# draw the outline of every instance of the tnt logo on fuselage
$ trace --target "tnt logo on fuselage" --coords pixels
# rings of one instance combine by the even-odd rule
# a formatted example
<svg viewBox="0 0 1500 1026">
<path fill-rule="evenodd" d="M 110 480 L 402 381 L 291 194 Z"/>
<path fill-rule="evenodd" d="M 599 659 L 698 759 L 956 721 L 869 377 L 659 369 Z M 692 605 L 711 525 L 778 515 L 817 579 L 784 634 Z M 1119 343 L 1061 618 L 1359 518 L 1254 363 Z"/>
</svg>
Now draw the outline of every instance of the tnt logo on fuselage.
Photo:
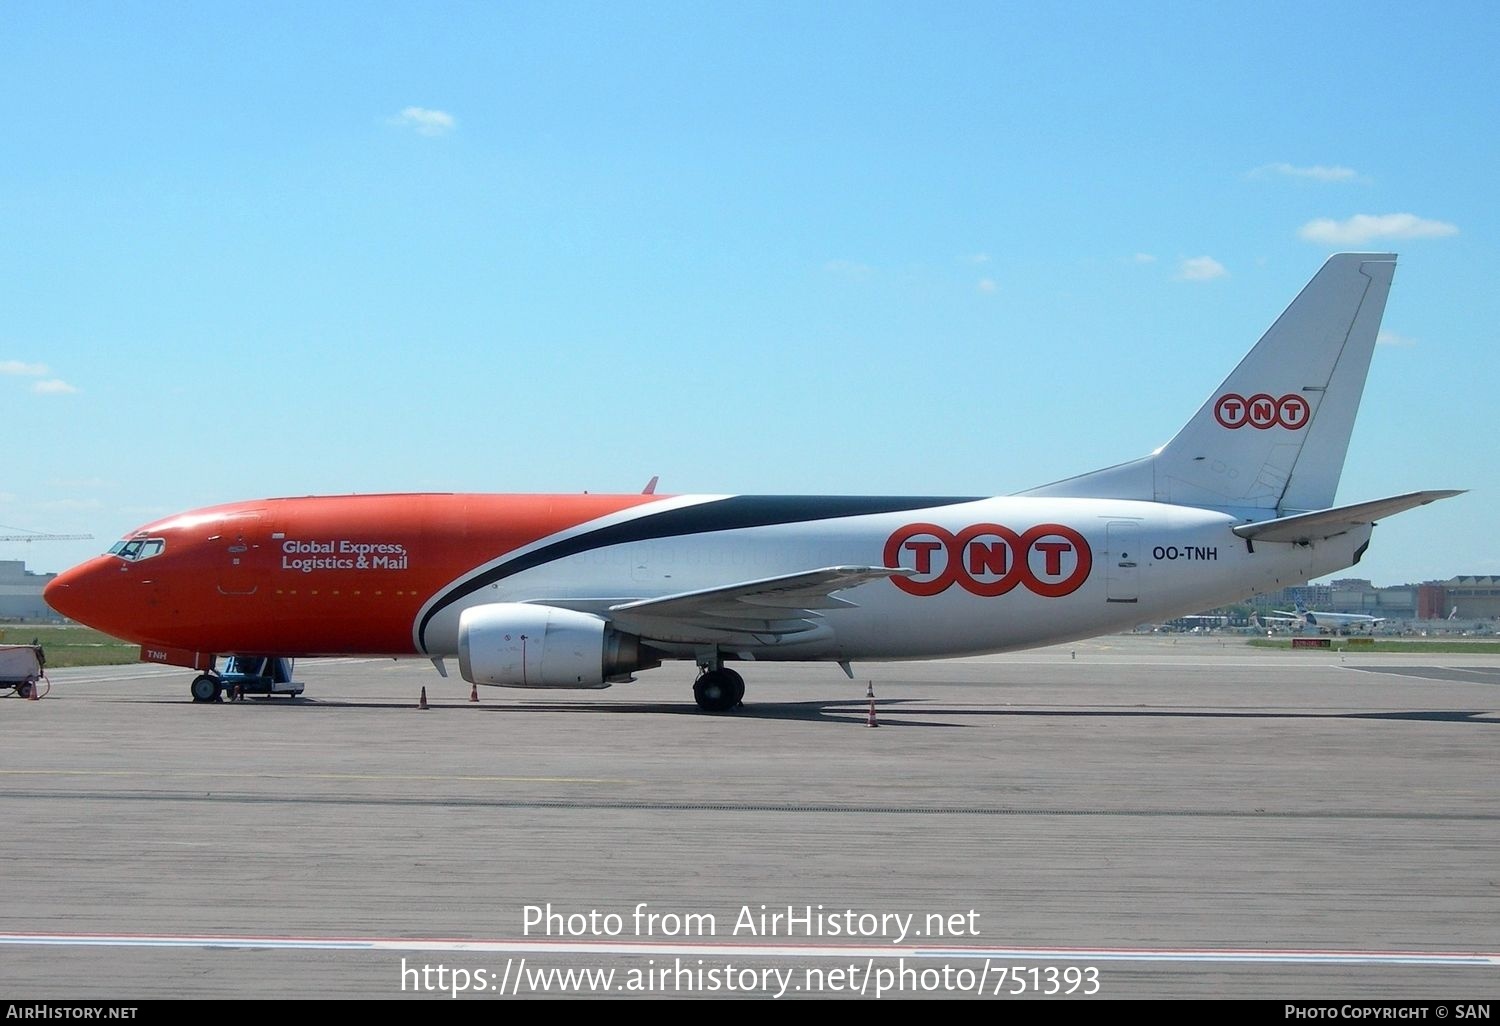
<svg viewBox="0 0 1500 1026">
<path fill-rule="evenodd" d="M 1299 430 L 1308 424 L 1311 412 L 1309 403 L 1302 395 L 1291 393 L 1276 398 L 1264 392 L 1247 398 L 1234 393 L 1227 393 L 1216 399 L 1213 416 L 1221 426 L 1233 430 L 1248 426 L 1264 431 L 1277 426 L 1292 430 Z"/>
<path fill-rule="evenodd" d="M 970 525 L 955 534 L 931 522 L 905 525 L 890 535 L 883 552 L 886 567 L 904 566 L 916 570 L 916 576 L 890 578 L 893 585 L 909 594 L 924 597 L 940 594 L 956 584 L 973 595 L 990 598 L 1006 594 L 1019 585 L 1042 597 L 1060 597 L 1076 591 L 1087 579 L 1092 567 L 1091 547 L 1078 531 L 1057 523 L 1041 524 L 1019 533 L 1003 525 L 985 523 Z"/>
</svg>

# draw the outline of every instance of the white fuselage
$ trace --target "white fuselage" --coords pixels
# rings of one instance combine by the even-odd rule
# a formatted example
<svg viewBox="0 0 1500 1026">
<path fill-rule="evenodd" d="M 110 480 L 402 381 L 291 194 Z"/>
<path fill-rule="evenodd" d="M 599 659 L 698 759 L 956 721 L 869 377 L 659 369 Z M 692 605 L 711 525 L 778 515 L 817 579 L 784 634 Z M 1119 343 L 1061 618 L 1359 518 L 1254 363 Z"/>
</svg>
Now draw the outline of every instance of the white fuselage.
<svg viewBox="0 0 1500 1026">
<path fill-rule="evenodd" d="M 830 565 L 902 566 L 915 571 L 910 577 L 869 582 L 838 594 L 849 605 L 821 611 L 816 629 L 786 638 L 749 639 L 725 646 L 740 657 L 765 660 L 890 660 L 998 652 L 1085 637 L 1200 610 L 1350 566 L 1370 535 L 1368 526 L 1313 545 L 1250 544 L 1230 532 L 1238 520 L 1218 511 L 1131 500 L 1000 497 L 914 510 L 689 534 L 596 547 L 517 572 L 445 606 L 426 627 L 424 645 L 432 656 L 456 652 L 458 618 L 465 608 L 492 602 L 537 602 L 601 613 L 619 601 L 703 590 Z M 674 501 L 689 505 L 713 497 L 681 497 Z M 652 638 L 669 648 L 674 639 Z"/>
</svg>

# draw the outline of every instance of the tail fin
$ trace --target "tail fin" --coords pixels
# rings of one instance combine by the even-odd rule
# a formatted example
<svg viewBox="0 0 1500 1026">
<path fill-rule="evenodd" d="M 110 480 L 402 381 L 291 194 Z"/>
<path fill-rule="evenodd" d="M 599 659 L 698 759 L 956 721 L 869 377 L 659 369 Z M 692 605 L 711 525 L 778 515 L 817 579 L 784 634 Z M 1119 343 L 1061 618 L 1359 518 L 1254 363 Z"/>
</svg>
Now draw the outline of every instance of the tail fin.
<svg viewBox="0 0 1500 1026">
<path fill-rule="evenodd" d="M 1020 493 L 1030 495 L 1139 499 L 1205 507 L 1274 510 L 1281 513 L 1332 507 L 1395 267 L 1396 255 L 1347 253 L 1332 256 L 1223 383 L 1169 443 L 1148 457 Z"/>
</svg>

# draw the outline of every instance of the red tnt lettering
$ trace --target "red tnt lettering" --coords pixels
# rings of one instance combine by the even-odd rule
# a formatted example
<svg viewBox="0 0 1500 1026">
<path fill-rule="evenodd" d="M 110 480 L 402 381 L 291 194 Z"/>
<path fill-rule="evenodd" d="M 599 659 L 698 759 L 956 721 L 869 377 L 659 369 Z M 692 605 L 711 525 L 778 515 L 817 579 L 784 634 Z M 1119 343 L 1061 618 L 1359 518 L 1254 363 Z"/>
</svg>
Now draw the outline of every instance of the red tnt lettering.
<svg viewBox="0 0 1500 1026">
<path fill-rule="evenodd" d="M 1286 428 L 1295 430 L 1303 426 L 1307 421 L 1310 415 L 1310 406 L 1306 399 L 1299 395 L 1293 394 L 1284 395 L 1277 403 L 1279 423 Z"/>
<path fill-rule="evenodd" d="M 1039 596 L 1053 598 L 1071 594 L 1083 585 L 1092 570 L 1092 552 L 1082 533 L 1065 525 L 1051 523 L 1037 525 L 1020 534 L 1003 525 L 992 523 L 971 524 L 956 534 L 935 523 L 913 523 L 900 528 L 888 537 L 882 553 L 886 567 L 898 566 L 905 553 L 910 552 L 914 574 L 890 578 L 894 588 L 918 597 L 936 596 L 955 584 L 976 596 L 993 598 L 1005 595 L 1019 585 Z M 1030 564 L 1032 551 L 1040 552 L 1045 574 L 1039 577 Z M 933 552 L 941 548 L 947 553 L 942 571 L 935 570 Z M 1073 554 L 1073 567 L 1064 575 L 1063 553 Z"/>
<path fill-rule="evenodd" d="M 1068 542 L 1047 542 L 1037 541 L 1033 547 L 1045 554 L 1045 574 L 1055 577 L 1061 575 L 1061 553 L 1073 550 L 1073 545 Z"/>
<path fill-rule="evenodd" d="M 1305 398 L 1295 393 L 1289 393 L 1277 398 L 1267 393 L 1260 393 L 1246 398 L 1234 393 L 1225 393 L 1215 401 L 1213 415 L 1220 425 L 1231 430 L 1249 425 L 1261 431 L 1279 426 L 1292 430 L 1302 429 L 1310 420 L 1311 406 Z"/>
<path fill-rule="evenodd" d="M 987 573 L 1005 575 L 1009 564 L 1009 548 L 1005 542 L 998 541 L 987 544 L 975 541 L 968 545 L 969 569 L 970 574 Z"/>
<path fill-rule="evenodd" d="M 1274 401 L 1269 398 L 1260 398 L 1250 404 L 1249 420 L 1252 425 L 1258 428 L 1273 426 L 1276 421 L 1276 406 Z"/>
<path fill-rule="evenodd" d="M 939 541 L 923 541 L 911 540 L 905 542 L 904 547 L 915 553 L 915 568 L 919 574 L 931 574 L 931 552 L 944 547 L 943 543 Z"/>
<path fill-rule="evenodd" d="M 1245 400 L 1237 394 L 1229 393 L 1219 398 L 1215 406 L 1214 416 L 1222 426 L 1231 429 L 1242 427 L 1246 421 L 1246 413 Z"/>
</svg>

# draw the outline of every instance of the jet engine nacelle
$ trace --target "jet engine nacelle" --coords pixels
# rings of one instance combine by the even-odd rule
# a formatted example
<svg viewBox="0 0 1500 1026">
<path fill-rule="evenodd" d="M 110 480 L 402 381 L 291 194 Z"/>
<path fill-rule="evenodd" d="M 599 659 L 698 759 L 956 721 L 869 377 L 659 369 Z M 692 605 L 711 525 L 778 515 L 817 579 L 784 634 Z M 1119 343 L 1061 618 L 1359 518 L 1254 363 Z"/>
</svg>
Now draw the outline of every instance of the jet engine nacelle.
<svg viewBox="0 0 1500 1026">
<path fill-rule="evenodd" d="M 659 661 L 643 655 L 639 637 L 613 630 L 603 618 L 587 613 L 539 604 L 493 603 L 465 609 L 459 620 L 458 649 L 461 676 L 471 683 L 513 687 L 598 689 L 607 687 L 615 680 L 626 679 L 632 671 L 659 665 Z"/>
</svg>

